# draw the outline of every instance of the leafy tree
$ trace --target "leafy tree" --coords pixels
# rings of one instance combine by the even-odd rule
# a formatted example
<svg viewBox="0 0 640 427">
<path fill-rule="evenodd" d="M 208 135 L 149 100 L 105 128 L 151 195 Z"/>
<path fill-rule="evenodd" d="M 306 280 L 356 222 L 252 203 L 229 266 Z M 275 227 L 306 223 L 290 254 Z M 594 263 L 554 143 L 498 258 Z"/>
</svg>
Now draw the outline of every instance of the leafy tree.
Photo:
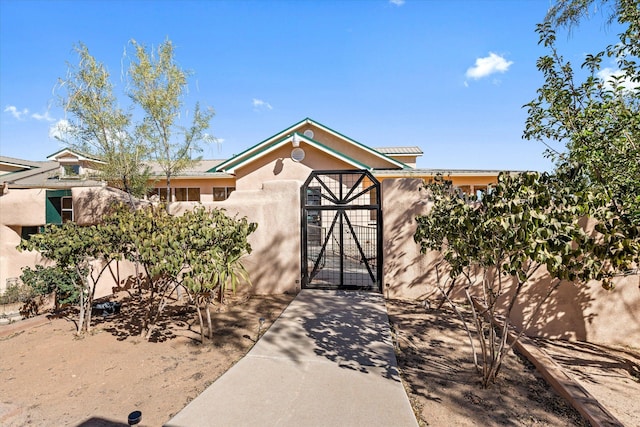
<svg viewBox="0 0 640 427">
<path fill-rule="evenodd" d="M 418 226 L 414 236 L 423 253 L 429 250 L 441 251 L 444 260 L 438 266 L 438 288 L 466 325 L 476 365 L 481 372 L 485 388 L 494 382 L 504 358 L 517 340 L 507 343 L 513 309 L 524 294 L 534 287 L 541 293 L 540 299 L 534 302 L 518 338 L 537 318 L 539 311 L 561 284 L 583 283 L 602 274 L 602 264 L 591 256 L 598 239 L 586 233 L 577 220 L 585 211 L 585 203 L 555 176 L 531 172 L 519 174 L 500 173 L 496 185 L 479 200 L 475 198 L 468 200 L 453 191 L 451 185 L 441 180 L 426 186 L 433 205 L 429 214 L 417 217 Z M 467 324 L 456 301 L 451 296 L 452 286 L 457 286 L 464 294 L 473 315 L 473 327 Z M 546 269 L 551 279 L 547 288 L 541 291 L 537 277 Z M 491 323 L 499 315 L 504 316 L 504 323 L 498 332 Z M 480 346 L 480 364 L 472 332 Z"/>
<path fill-rule="evenodd" d="M 118 243 L 118 249 L 123 258 L 134 263 L 136 267 L 136 272 L 141 268 L 142 274 L 136 274 L 136 282 L 134 286 L 145 307 L 145 315 L 142 321 L 141 333 L 149 339 L 170 295 L 174 292 L 179 285 L 176 279 L 183 269 L 183 265 L 177 260 L 174 254 L 176 249 L 172 245 L 172 238 L 175 231 L 173 227 L 172 218 L 163 207 L 149 205 L 136 209 L 131 209 L 125 206 L 116 206 L 111 214 L 104 216 L 102 220 L 105 227 L 113 231 Z"/>
<path fill-rule="evenodd" d="M 21 242 L 19 250 L 39 250 L 43 257 L 54 262 L 52 269 L 25 270 L 22 277 L 42 293 L 53 289 L 66 291 L 69 302 L 77 303 L 79 310 L 77 334 L 90 330 L 91 312 L 97 283 L 114 260 L 126 259 L 141 266 L 144 279 L 136 282 L 138 296 L 147 310 L 141 321 L 141 332 L 147 340 L 151 337 L 165 307 L 174 299 L 178 288 L 183 287 L 187 292 L 198 313 L 203 341 L 205 327 L 202 314 L 206 314 L 210 339 L 212 330 L 209 308 L 215 297 L 222 301 L 222 297 L 228 288 L 234 291 L 241 281 L 248 281 L 247 273 L 241 262 L 242 257 L 252 251 L 247 239 L 258 225 L 249 223 L 246 218 L 230 218 L 221 210 L 209 210 L 199 207 L 180 216 L 171 216 L 163 206 L 146 205 L 133 210 L 128 204 L 113 207 L 100 224 L 92 226 L 79 226 L 70 222 L 57 226 L 49 226 L 41 233 Z"/>
<path fill-rule="evenodd" d="M 27 240 L 22 240 L 17 249 L 22 250 L 37 250 L 45 258 L 55 263 L 59 273 L 69 271 L 69 280 L 76 279 L 74 292 L 78 294 L 77 300 L 79 311 L 77 326 L 77 335 L 90 331 L 92 308 L 96 287 L 102 275 L 109 268 L 110 262 L 121 257 L 117 251 L 117 241 L 113 240 L 113 235 L 104 225 L 98 225 L 83 227 L 71 222 L 60 225 L 52 225 L 45 227 L 44 231 L 32 236 Z"/>
<path fill-rule="evenodd" d="M 104 179 L 112 186 L 123 190 L 132 196 L 141 196 L 145 194 L 149 176 L 149 169 L 144 163 L 148 155 L 148 146 L 144 140 L 136 139 L 131 130 L 131 115 L 119 108 L 108 70 L 92 56 L 84 43 L 74 47 L 80 61 L 76 68 L 70 65 L 66 79 L 60 79 L 60 87 L 66 91 L 59 101 L 69 115 L 69 124 L 59 139 L 74 149 L 93 156 L 102 161 L 98 166 Z"/>
<path fill-rule="evenodd" d="M 592 205 L 589 214 L 597 222 L 596 230 L 604 241 L 594 254 L 609 263 L 610 276 L 624 273 L 632 263 L 638 264 L 640 225 L 640 3 L 636 0 L 618 0 L 611 2 L 596 2 L 592 0 L 564 0 L 558 2 L 550 11 L 546 19 L 537 29 L 541 43 L 550 51 L 538 60 L 537 66 L 544 76 L 544 85 L 537 91 L 538 97 L 526 105 L 529 113 L 524 134 L 525 138 L 538 140 L 548 144 L 555 141 L 564 144 L 564 149 L 558 150 L 549 149 L 547 154 L 556 160 L 556 173 L 576 192 L 590 192 Z M 623 29 L 617 43 L 604 47 L 601 51 L 586 55 L 581 72 L 577 71 L 570 62 L 563 58 L 556 45 L 556 28 L 576 25 L 589 14 L 589 7 L 599 3 L 611 6 L 610 22 L 616 21 Z M 611 286 L 611 281 L 604 281 L 605 288 Z M 618 69 L 611 71 L 610 62 Z M 580 74 L 587 75 L 580 81 Z"/>
<path fill-rule="evenodd" d="M 210 311 L 210 306 L 216 298 L 222 303 L 226 290 L 230 287 L 235 294 L 237 285 L 242 281 L 249 283 L 248 273 L 241 262 L 242 256 L 251 253 L 251 247 L 248 242 L 248 235 L 255 231 L 257 224 L 248 222 L 246 218 L 236 219 L 228 217 L 222 210 L 209 210 L 199 207 L 182 216 L 179 238 L 181 242 L 180 251 L 184 256 L 184 262 L 189 268 L 183 275 L 182 284 L 189 293 L 198 313 L 198 319 L 201 326 L 201 339 L 204 343 L 204 330 L 203 311 L 206 316 L 207 322 L 208 338 L 212 339 L 213 332 Z"/>
<path fill-rule="evenodd" d="M 134 40 L 135 56 L 129 70 L 131 85 L 130 97 L 145 113 L 144 121 L 137 127 L 138 136 L 148 142 L 152 149 L 152 158 L 157 161 L 166 178 L 168 198 L 170 197 L 171 178 L 191 165 L 197 158 L 192 157 L 192 153 L 201 151 L 200 142 L 210 141 L 211 137 L 205 132 L 214 113 L 211 108 L 203 112 L 196 102 L 191 123 L 188 127 L 180 125 L 184 97 L 187 89 L 188 73 L 177 65 L 174 58 L 174 47 L 171 41 L 167 40 L 159 46 L 156 51 L 148 51 L 145 47 Z"/>
<path fill-rule="evenodd" d="M 624 29 L 619 42 L 598 53 L 586 56 L 583 66 L 587 75 L 584 82 L 579 83 L 572 65 L 561 56 L 556 46 L 556 26 L 577 24 L 595 1 L 589 0 L 561 0 L 550 11 L 545 22 L 537 26 L 541 42 L 551 53 L 539 59 L 538 66 L 545 76 L 545 83 L 538 91 L 538 97 L 527 105 L 529 113 L 524 136 L 548 144 L 548 153 L 556 162 L 555 175 L 531 173 L 501 174 L 495 187 L 480 200 L 463 200 L 442 181 L 428 186 L 433 207 L 429 214 L 417 218 L 418 226 L 415 236 L 423 251 L 440 250 L 444 258 L 438 267 L 438 288 L 459 314 L 459 308 L 451 295 L 455 286 L 462 290 L 472 310 L 474 330 L 482 358 L 483 385 L 488 386 L 499 372 L 502 359 L 514 342 L 507 344 L 507 333 L 511 312 L 524 291 L 532 286 L 534 276 L 546 270 L 551 281 L 546 289 L 537 289 L 543 296 L 534 305 L 519 334 L 524 333 L 542 306 L 562 283 L 583 284 L 590 280 L 599 280 L 607 290 L 613 287 L 612 278 L 620 274 L 626 274 L 639 263 L 640 243 L 640 103 L 640 77 L 638 61 L 640 54 L 640 9 L 638 0 L 615 0 L 612 15 Z M 497 314 L 506 316 L 502 330 L 497 332 L 491 325 Z M 619 69 L 613 73 L 606 69 L 603 58 L 611 58 Z M 471 328 L 466 325 L 473 351 L 477 355 Z M 554 141 L 563 143 L 565 148 L 557 151 L 551 148 Z M 585 229 L 580 225 L 588 219 L 594 228 Z"/>
<path fill-rule="evenodd" d="M 147 206 L 136 210 L 120 207 L 111 215 L 104 217 L 104 226 L 116 231 L 120 240 L 119 246 L 124 258 L 142 266 L 145 280 L 137 282 L 146 311 L 141 330 L 147 340 L 151 337 L 164 308 L 179 288 L 185 288 L 197 310 L 203 341 L 204 337 L 203 313 L 207 316 L 210 338 L 212 333 L 209 307 L 216 295 L 220 298 L 229 285 L 233 291 L 240 280 L 248 278 L 240 260 L 252 250 L 246 238 L 256 229 L 256 223 L 250 223 L 244 218 L 238 219 L 230 218 L 220 210 L 209 210 L 199 207 L 180 216 L 172 216 L 161 206 Z"/>
</svg>

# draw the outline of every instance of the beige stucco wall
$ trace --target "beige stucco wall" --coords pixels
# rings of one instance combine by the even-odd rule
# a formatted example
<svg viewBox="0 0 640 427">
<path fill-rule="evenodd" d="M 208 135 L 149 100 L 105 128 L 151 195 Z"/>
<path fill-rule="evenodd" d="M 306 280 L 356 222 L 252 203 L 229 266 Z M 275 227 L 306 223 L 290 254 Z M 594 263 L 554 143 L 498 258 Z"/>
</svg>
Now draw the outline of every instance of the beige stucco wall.
<svg viewBox="0 0 640 427">
<path fill-rule="evenodd" d="M 309 128 L 313 130 L 314 134 L 313 139 L 353 159 L 355 159 L 373 168 L 388 168 L 392 167 L 391 163 L 378 155 L 368 152 L 364 149 L 344 140 L 343 137 L 339 137 L 327 132 L 320 128 L 311 125 L 303 124 L 295 131 L 302 133 Z"/>
<path fill-rule="evenodd" d="M 236 170 L 236 189 L 241 190 L 254 190 L 262 188 L 263 182 L 275 180 L 294 180 L 305 181 L 310 174 L 312 170 L 330 170 L 353 169 L 353 167 L 302 142 L 299 147 L 305 150 L 305 158 L 300 162 L 296 162 L 291 159 L 292 146 L 288 144 L 261 157 L 246 166 Z"/>
<path fill-rule="evenodd" d="M 7 279 L 20 277 L 22 268 L 26 266 L 34 267 L 40 259 L 36 252 L 19 252 L 16 248 L 21 239 L 20 234 L 22 226 L 37 226 L 45 224 L 45 207 L 46 191 L 42 189 L 35 189 L 21 190 L 11 189 L 0 198 L 0 293 L 6 289 Z"/>
<path fill-rule="evenodd" d="M 21 240 L 20 235 L 13 229 L 5 225 L 0 225 L 0 292 L 4 292 L 6 288 L 8 279 L 17 279 L 22 273 L 21 271 L 23 267 L 29 266 L 33 268 L 42 258 L 35 252 L 19 252 L 16 248 L 19 244 Z"/>
<path fill-rule="evenodd" d="M 230 215 L 246 216 L 249 221 L 258 223 L 258 229 L 248 238 L 252 248 L 252 253 L 244 259 L 243 263 L 247 269 L 252 283 L 252 292 L 258 294 L 294 292 L 300 289 L 300 216 L 300 189 L 302 181 L 271 181 L 265 182 L 260 190 L 235 191 L 227 201 L 206 203 L 201 204 L 208 208 L 223 208 Z M 171 214 L 179 214 L 197 205 L 190 203 L 173 203 L 170 208 Z"/>
<path fill-rule="evenodd" d="M 596 282 L 580 286 L 564 282 L 542 308 L 538 320 L 528 330 L 528 334 L 556 338 L 582 340 L 609 344 L 637 346 L 640 341 L 640 277 L 636 275 L 617 280 L 614 291 L 606 291 Z M 417 226 L 415 216 L 428 211 L 428 205 L 424 200 L 424 193 L 417 191 L 422 180 L 402 179 L 388 179 L 383 181 L 384 255 L 384 284 L 390 284 L 384 291 L 392 297 L 427 299 L 437 300 L 440 296 L 436 289 L 436 267 L 440 258 L 434 251 L 422 256 L 417 245 L 412 239 Z M 522 327 L 543 293 L 548 289 L 549 277 L 542 272 L 519 300 L 514 310 L 512 319 L 518 328 Z"/>
<path fill-rule="evenodd" d="M 12 189 L 0 198 L 0 291 L 4 291 L 8 279 L 17 279 L 22 273 L 22 268 L 34 266 L 45 262 L 37 252 L 19 252 L 16 248 L 21 240 L 20 233 L 23 226 L 40 226 L 46 224 L 46 189 Z M 108 205 L 116 201 L 128 201 L 127 195 L 115 189 L 99 187 L 91 187 L 81 188 L 72 188 L 75 221 L 82 225 L 95 223 L 99 216 Z M 96 293 L 97 298 L 110 294 L 114 284 L 112 274 L 106 274 L 102 279 Z M 126 267 L 121 267 L 119 273 L 124 276 L 128 274 Z"/>
<path fill-rule="evenodd" d="M 617 279 L 615 289 L 609 291 L 602 288 L 601 284 L 595 281 L 580 285 L 564 281 L 541 308 L 538 318 L 527 330 L 528 335 L 560 339 L 589 341 L 602 343 L 640 347 L 640 275 Z M 548 288 L 550 281 L 545 272 L 541 272 L 533 285 L 526 289 L 514 307 L 512 318 L 517 325 L 521 326 L 529 319 L 534 308 Z"/>
<path fill-rule="evenodd" d="M 118 203 L 130 203 L 130 197 L 123 191 L 108 187 L 77 187 L 72 189 L 72 195 L 74 215 L 74 222 L 80 225 L 90 225 L 99 222 L 102 214 L 106 212 L 108 207 Z"/>
<path fill-rule="evenodd" d="M 309 171 L 283 162 L 282 169 L 276 181 L 268 181 L 256 189 L 234 192 L 227 201 L 204 203 L 206 207 L 222 207 L 231 215 L 247 216 L 249 220 L 258 223 L 258 229 L 249 238 L 254 251 L 244 261 L 253 283 L 252 292 L 260 294 L 294 292 L 300 289 L 300 188 Z M 550 337 L 582 340 L 623 345 L 637 345 L 640 341 L 640 292 L 638 275 L 617 281 L 615 291 L 605 291 L 597 283 L 579 287 L 572 284 L 563 284 L 556 295 L 543 308 L 541 319 L 529 330 L 531 334 Z M 412 240 L 416 227 L 415 217 L 428 211 L 429 206 L 420 190 L 422 179 L 386 179 L 382 182 L 383 228 L 384 237 L 383 292 L 391 297 L 423 299 L 440 297 L 435 290 L 438 253 L 420 254 L 418 245 Z M 36 190 L 13 191 L 0 198 L 0 250 L 0 286 L 5 286 L 6 278 L 19 276 L 21 267 L 39 262 L 38 255 L 14 251 L 20 237 L 10 223 L 25 224 L 25 219 L 35 226 L 44 223 L 44 191 Z M 74 206 L 78 222 L 87 224 L 94 222 L 97 214 L 111 201 L 121 199 L 122 194 L 110 188 L 73 189 Z M 516 312 L 528 313 L 544 288 L 546 277 L 540 277 L 540 281 L 519 301 Z M 115 283 L 109 272 L 100 284 L 98 296 L 107 295 Z M 116 270 L 117 279 L 121 284 L 133 270 L 130 265 L 120 264 Z M 178 214 L 194 207 L 195 203 L 175 203 L 171 205 L 171 213 Z M 300 180 L 281 180 L 290 165 L 292 176 L 300 176 Z M 277 157 L 265 163 L 263 172 L 273 171 Z M 514 319 L 517 326 L 521 326 L 523 317 L 515 315 Z"/>
<path fill-rule="evenodd" d="M 425 256 L 420 253 L 419 246 L 412 240 L 416 227 L 415 217 L 427 212 L 428 205 L 423 192 L 418 191 L 423 182 L 419 179 L 403 178 L 405 179 L 387 179 L 382 182 L 382 198 L 384 246 L 383 251 L 383 285 L 385 296 L 424 299 L 432 293 L 432 287 L 427 285 L 436 279 L 432 263 L 438 254 L 432 254 Z"/>
<path fill-rule="evenodd" d="M 0 224 L 5 225 L 36 226 L 45 224 L 45 211 L 46 189 L 11 189 L 0 198 Z"/>
</svg>

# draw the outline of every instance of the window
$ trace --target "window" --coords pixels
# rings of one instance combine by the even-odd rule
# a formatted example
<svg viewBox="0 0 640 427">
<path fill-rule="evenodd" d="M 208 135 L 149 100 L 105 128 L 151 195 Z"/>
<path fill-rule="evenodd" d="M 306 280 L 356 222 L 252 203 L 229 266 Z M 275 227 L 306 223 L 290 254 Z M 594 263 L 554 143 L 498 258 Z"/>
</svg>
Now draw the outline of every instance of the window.
<svg viewBox="0 0 640 427">
<path fill-rule="evenodd" d="M 175 188 L 174 193 L 175 201 L 181 202 L 184 201 L 200 201 L 200 188 Z"/>
<path fill-rule="evenodd" d="M 22 226 L 20 232 L 21 238 L 27 240 L 28 240 L 30 236 L 39 233 L 41 227 L 37 226 Z"/>
<path fill-rule="evenodd" d="M 173 201 L 181 201 L 200 202 L 200 188 L 173 188 L 171 192 L 173 196 Z M 158 188 L 153 188 L 149 194 L 149 197 L 158 196 L 161 202 L 165 202 L 169 201 L 169 199 L 166 187 L 162 187 Z"/>
<path fill-rule="evenodd" d="M 167 191 L 166 187 L 161 187 L 159 188 L 153 188 L 148 191 L 147 196 L 147 197 L 156 199 L 154 198 L 158 197 L 161 202 L 167 202 Z"/>
<path fill-rule="evenodd" d="M 472 195 L 471 194 L 471 186 L 469 185 L 460 185 L 456 187 L 460 190 L 461 194 L 462 193 L 466 196 Z"/>
<path fill-rule="evenodd" d="M 221 201 L 226 200 L 233 191 L 235 191 L 235 187 L 213 187 L 213 200 L 216 201 Z"/>
<path fill-rule="evenodd" d="M 64 166 L 63 167 L 63 176 L 66 177 L 78 177 L 80 174 L 80 165 L 66 165 Z"/>
<path fill-rule="evenodd" d="M 159 197 L 161 202 L 167 202 L 168 200 L 167 192 L 167 188 L 165 187 L 161 188 L 158 188 L 156 193 Z"/>
<path fill-rule="evenodd" d="M 73 221 L 73 210 L 72 197 L 62 197 L 61 200 L 61 213 L 62 221 L 63 223 L 71 221 Z"/>
</svg>

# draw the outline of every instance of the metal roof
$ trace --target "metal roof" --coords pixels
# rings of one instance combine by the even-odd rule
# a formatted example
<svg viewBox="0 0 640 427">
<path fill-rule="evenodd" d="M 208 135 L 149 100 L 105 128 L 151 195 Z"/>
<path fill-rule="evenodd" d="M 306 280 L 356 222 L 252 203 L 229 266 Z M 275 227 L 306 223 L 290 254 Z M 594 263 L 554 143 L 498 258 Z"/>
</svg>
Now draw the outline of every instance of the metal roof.
<svg viewBox="0 0 640 427">
<path fill-rule="evenodd" d="M 32 161 L 4 156 L 0 156 L 0 164 L 3 164 L 18 167 L 23 167 L 24 169 L 28 169 L 32 168 L 41 167 L 43 163 L 48 163 L 41 161 Z"/>
<path fill-rule="evenodd" d="M 5 174 L 0 176 L 0 183 L 4 183 L 8 184 L 10 188 L 65 188 L 102 185 L 101 181 L 90 179 L 59 179 L 59 163 L 54 161 L 48 161 L 46 162 L 30 162 L 36 164 L 32 169 Z"/>
<path fill-rule="evenodd" d="M 419 178 L 423 176 L 434 176 L 438 174 L 445 176 L 453 175 L 454 176 L 496 176 L 503 172 L 519 173 L 523 171 L 490 170 L 457 169 L 437 169 L 421 168 L 423 169 L 401 170 L 374 170 L 374 175 L 379 176 L 402 176 Z"/>
<path fill-rule="evenodd" d="M 214 168 L 225 160 L 207 159 L 196 161 L 196 162 L 177 174 L 176 178 L 189 177 L 199 177 L 232 176 L 224 173 L 213 173 L 208 171 Z M 163 177 L 164 172 L 157 161 L 151 161 L 147 162 L 152 176 Z"/>
<path fill-rule="evenodd" d="M 423 151 L 417 146 L 400 146 L 398 147 L 379 147 L 373 148 L 377 151 L 383 154 L 390 155 L 422 155 Z"/>
<path fill-rule="evenodd" d="M 41 182 L 49 177 L 53 173 L 57 172 L 59 168 L 59 163 L 52 161 L 48 161 L 46 162 L 28 162 L 32 164 L 29 169 L 14 172 L 2 175 L 0 175 L 0 182 L 5 182 L 10 184 L 28 182 L 38 181 Z M 22 161 L 24 165 L 26 162 Z"/>
</svg>

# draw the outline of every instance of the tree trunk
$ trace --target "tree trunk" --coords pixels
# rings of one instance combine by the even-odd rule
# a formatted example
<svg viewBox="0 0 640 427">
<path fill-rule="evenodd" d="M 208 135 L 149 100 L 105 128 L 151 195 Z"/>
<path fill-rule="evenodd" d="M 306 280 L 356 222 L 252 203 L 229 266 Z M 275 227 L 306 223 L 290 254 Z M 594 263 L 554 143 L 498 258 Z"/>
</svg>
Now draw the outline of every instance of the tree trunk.
<svg viewBox="0 0 640 427">
<path fill-rule="evenodd" d="M 204 323 L 202 314 L 201 309 L 199 305 L 196 300 L 196 307 L 200 326 L 201 344 L 204 344 L 205 340 L 204 333 Z"/>
<path fill-rule="evenodd" d="M 208 299 L 205 304 L 205 308 L 207 317 L 208 331 L 208 337 L 211 342 L 212 339 L 212 334 L 213 336 L 212 327 L 212 322 L 210 310 L 210 303 Z"/>
<path fill-rule="evenodd" d="M 166 177 L 167 179 L 167 183 L 166 187 L 167 191 L 167 196 L 166 207 L 168 213 L 169 211 L 169 207 L 172 201 L 171 188 L 171 174 L 167 173 Z"/>
<path fill-rule="evenodd" d="M 77 329 L 77 335 L 79 336 L 82 334 L 84 318 L 84 311 L 85 305 L 84 298 L 85 300 L 84 293 L 84 289 L 81 289 L 80 292 L 79 299 L 80 297 L 79 312 L 78 322 Z"/>
</svg>

